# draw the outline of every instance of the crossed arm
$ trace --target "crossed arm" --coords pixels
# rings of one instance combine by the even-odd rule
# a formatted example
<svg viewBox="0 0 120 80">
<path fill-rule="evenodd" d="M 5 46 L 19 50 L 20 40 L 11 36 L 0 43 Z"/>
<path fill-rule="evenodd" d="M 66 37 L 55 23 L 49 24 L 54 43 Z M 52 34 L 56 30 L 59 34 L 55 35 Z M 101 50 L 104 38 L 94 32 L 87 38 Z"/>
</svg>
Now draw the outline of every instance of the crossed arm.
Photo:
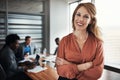
<svg viewBox="0 0 120 80">
<path fill-rule="evenodd" d="M 77 67 L 80 72 L 88 69 L 91 67 L 92 67 L 92 62 L 88 62 L 81 64 L 77 64 Z M 57 57 L 56 60 L 56 64 L 59 65 L 71 64 L 75 64 L 73 63 L 72 63 L 64 59 Z"/>
</svg>

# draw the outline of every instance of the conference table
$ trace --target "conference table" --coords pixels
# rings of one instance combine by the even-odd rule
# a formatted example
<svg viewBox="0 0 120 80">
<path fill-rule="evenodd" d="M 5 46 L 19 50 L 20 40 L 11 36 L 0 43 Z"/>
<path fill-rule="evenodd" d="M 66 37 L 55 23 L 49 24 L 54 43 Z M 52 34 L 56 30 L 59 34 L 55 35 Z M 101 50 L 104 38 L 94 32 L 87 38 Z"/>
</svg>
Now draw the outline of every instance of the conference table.
<svg viewBox="0 0 120 80">
<path fill-rule="evenodd" d="M 27 71 L 25 72 L 31 79 L 36 80 L 57 80 L 58 79 L 58 75 L 56 70 L 55 67 L 54 67 L 50 65 L 52 62 L 48 63 L 50 64 L 46 64 L 45 68 L 47 69 L 37 72 L 29 72 Z"/>
<path fill-rule="evenodd" d="M 56 71 L 57 70 L 49 66 L 47 66 L 47 69 L 36 73 L 30 72 L 26 72 L 26 73 L 31 79 L 36 80 L 57 80 L 58 79 L 58 75 Z"/>
</svg>

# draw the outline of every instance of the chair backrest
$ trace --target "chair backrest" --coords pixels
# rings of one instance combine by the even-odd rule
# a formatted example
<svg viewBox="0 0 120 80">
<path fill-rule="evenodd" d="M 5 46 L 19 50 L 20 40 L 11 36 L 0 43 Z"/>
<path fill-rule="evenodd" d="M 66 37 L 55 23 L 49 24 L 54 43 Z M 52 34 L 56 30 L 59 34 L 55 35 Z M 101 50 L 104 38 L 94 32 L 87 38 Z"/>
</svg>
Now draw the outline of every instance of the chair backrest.
<svg viewBox="0 0 120 80">
<path fill-rule="evenodd" d="M 1 64 L 0 65 L 0 80 L 5 80 L 6 78 L 6 74 Z"/>
</svg>

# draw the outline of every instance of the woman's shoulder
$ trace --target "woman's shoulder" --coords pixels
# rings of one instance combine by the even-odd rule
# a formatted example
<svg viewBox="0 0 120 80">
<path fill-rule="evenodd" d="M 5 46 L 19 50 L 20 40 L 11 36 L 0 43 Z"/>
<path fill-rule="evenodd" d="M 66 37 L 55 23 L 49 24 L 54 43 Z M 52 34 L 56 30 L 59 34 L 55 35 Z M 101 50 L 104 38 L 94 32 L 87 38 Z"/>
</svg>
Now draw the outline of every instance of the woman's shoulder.
<svg viewBox="0 0 120 80">
<path fill-rule="evenodd" d="M 69 33 L 69 34 L 63 37 L 62 39 L 65 40 L 69 39 L 73 37 L 73 33 Z"/>
</svg>

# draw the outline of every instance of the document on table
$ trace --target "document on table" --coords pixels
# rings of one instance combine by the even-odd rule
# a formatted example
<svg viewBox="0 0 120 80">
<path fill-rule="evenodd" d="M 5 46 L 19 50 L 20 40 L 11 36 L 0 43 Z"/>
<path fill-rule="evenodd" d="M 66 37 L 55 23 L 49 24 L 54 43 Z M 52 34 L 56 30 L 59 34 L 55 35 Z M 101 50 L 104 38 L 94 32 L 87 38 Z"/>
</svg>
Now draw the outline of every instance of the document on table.
<svg viewBox="0 0 120 80">
<path fill-rule="evenodd" d="M 29 69 L 26 71 L 36 73 L 47 69 L 45 66 L 44 68 L 40 66 L 36 66 L 36 67 L 32 69 Z"/>
<path fill-rule="evenodd" d="M 30 59 L 33 58 L 31 59 L 35 59 L 36 55 L 35 53 L 34 55 L 30 55 L 28 56 L 23 60 L 19 61 L 19 63 L 21 63 L 27 61 L 34 62 Z"/>
<path fill-rule="evenodd" d="M 47 61 L 55 62 L 56 56 L 55 55 L 51 55 L 47 57 L 44 59 Z"/>
</svg>

